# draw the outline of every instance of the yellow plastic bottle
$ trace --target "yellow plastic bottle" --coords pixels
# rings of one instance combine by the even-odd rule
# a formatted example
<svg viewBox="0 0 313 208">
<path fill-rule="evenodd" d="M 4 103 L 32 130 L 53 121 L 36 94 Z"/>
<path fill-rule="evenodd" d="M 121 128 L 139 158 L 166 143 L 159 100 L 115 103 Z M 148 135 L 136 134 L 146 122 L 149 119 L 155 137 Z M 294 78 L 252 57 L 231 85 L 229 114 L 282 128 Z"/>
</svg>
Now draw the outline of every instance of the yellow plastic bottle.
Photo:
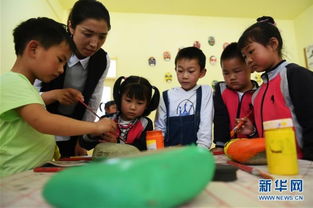
<svg viewBox="0 0 313 208">
<path fill-rule="evenodd" d="M 275 120 L 263 122 L 265 138 L 266 148 L 266 153 L 268 166 L 268 170 L 271 174 L 282 175 L 298 175 L 298 165 L 296 147 L 296 141 L 295 134 L 293 128 L 293 124 L 291 119 L 278 119 L 280 120 Z"/>
</svg>

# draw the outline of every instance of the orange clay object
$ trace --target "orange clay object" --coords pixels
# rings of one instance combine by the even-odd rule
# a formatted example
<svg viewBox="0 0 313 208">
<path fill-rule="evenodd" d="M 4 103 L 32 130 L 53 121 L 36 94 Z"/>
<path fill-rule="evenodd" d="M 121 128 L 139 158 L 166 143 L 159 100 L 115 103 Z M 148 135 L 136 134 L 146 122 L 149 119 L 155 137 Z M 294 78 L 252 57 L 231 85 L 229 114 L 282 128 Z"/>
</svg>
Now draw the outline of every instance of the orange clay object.
<svg viewBox="0 0 313 208">
<path fill-rule="evenodd" d="M 242 138 L 240 139 L 233 139 L 231 140 L 225 145 L 224 150 L 225 154 L 231 159 L 242 163 L 246 163 L 250 159 L 259 153 L 265 151 L 265 139 L 263 138 L 252 138 L 250 139 L 246 138 Z"/>
</svg>

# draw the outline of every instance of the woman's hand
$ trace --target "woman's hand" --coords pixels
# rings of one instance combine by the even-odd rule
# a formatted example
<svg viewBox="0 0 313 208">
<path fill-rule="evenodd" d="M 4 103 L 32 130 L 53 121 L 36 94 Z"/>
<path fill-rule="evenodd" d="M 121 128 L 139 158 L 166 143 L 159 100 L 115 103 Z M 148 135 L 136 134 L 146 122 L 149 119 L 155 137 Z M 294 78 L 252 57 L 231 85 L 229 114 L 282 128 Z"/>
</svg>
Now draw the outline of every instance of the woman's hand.
<svg viewBox="0 0 313 208">
<path fill-rule="evenodd" d="M 82 94 L 79 90 L 72 88 L 68 88 L 64 89 L 59 89 L 54 91 L 56 91 L 55 94 L 56 100 L 60 103 L 64 105 L 70 105 L 75 103 L 80 100 L 84 101 L 84 98 Z"/>
<path fill-rule="evenodd" d="M 69 105 L 75 103 L 80 100 L 84 101 L 84 98 L 81 92 L 80 91 L 73 88 L 68 88 L 64 89 L 57 89 L 44 92 L 41 93 L 41 96 L 47 106 L 48 105 L 57 101 L 60 103 L 64 105 Z"/>
</svg>

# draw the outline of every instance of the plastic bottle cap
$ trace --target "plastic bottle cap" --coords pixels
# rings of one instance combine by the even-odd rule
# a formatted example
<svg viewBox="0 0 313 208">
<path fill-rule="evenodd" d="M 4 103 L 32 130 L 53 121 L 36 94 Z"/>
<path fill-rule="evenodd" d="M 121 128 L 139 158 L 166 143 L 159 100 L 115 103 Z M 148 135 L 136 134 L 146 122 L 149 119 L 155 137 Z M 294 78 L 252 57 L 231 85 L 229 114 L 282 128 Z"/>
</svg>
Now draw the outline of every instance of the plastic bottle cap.
<svg viewBox="0 0 313 208">
<path fill-rule="evenodd" d="M 267 121 L 263 122 L 264 130 L 275 129 L 282 128 L 293 127 L 293 124 L 292 119 L 288 118 L 286 119 L 282 119 Z"/>
<path fill-rule="evenodd" d="M 147 138 L 152 137 L 158 136 L 162 136 L 163 137 L 162 131 L 160 130 L 154 130 L 150 131 L 147 131 L 146 134 Z"/>
</svg>

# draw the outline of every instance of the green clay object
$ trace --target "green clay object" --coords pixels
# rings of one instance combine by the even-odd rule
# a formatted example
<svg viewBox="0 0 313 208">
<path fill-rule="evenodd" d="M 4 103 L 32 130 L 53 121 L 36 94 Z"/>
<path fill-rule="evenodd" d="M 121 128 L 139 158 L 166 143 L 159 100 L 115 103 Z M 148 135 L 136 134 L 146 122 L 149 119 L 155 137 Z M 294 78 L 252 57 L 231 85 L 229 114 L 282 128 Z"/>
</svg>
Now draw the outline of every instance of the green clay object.
<svg viewBox="0 0 313 208">
<path fill-rule="evenodd" d="M 115 158 L 93 162 L 83 166 L 70 168 L 58 173 L 51 178 L 44 187 L 43 196 L 52 206 L 60 208 L 101 207 L 157 207 L 162 208 L 178 206 L 190 200 L 199 194 L 212 179 L 215 169 L 215 163 L 212 154 L 206 149 L 194 146 L 184 146 L 186 147 L 167 148 L 156 151 L 150 151 L 131 156 L 120 158 Z"/>
<path fill-rule="evenodd" d="M 100 143 L 95 146 L 92 157 L 94 159 L 105 158 L 109 158 L 125 156 L 141 152 L 136 148 L 137 147 L 131 145 L 125 144 L 113 143 L 107 142 L 105 143 Z"/>
</svg>

